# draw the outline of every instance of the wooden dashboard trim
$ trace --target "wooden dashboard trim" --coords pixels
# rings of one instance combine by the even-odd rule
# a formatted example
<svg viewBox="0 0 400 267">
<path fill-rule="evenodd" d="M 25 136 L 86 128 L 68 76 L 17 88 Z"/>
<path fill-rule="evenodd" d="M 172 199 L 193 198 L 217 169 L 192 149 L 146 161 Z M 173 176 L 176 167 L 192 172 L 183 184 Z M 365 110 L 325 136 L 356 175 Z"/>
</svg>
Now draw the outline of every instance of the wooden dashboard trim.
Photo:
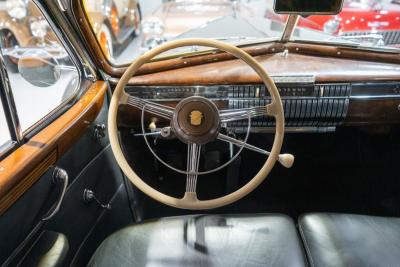
<svg viewBox="0 0 400 267">
<path fill-rule="evenodd" d="M 102 81 L 98 81 L 90 86 L 78 102 L 74 105 L 47 127 L 38 133 L 8 156 L 0 162 L 0 216 L 11 206 L 61 157 L 85 131 L 95 119 L 102 108 L 107 87 L 106 83 Z"/>
<path fill-rule="evenodd" d="M 295 42 L 290 42 L 285 44 L 285 48 L 289 50 L 289 52 L 306 55 L 322 56 L 329 57 L 333 57 L 341 59 L 351 59 L 358 60 L 379 62 L 384 63 L 389 63 L 400 64 L 400 51 L 396 52 L 387 52 L 371 51 L 364 49 L 355 48 L 349 47 L 344 47 L 328 45 L 315 44 Z"/>
<path fill-rule="evenodd" d="M 330 82 L 400 81 L 400 64 L 388 63 L 382 63 L 373 61 L 357 60 L 347 58 L 323 57 L 293 53 L 289 53 L 286 57 L 280 54 L 272 54 L 256 56 L 255 59 L 264 66 L 271 76 L 308 76 L 315 77 L 315 82 L 321 83 Z M 261 81 L 255 72 L 238 59 L 234 59 L 228 61 L 211 63 L 192 66 L 143 75 L 138 75 L 130 79 L 129 85 L 204 85 L 243 84 L 250 84 L 261 83 Z"/>
<path fill-rule="evenodd" d="M 400 98 L 393 98 L 391 99 L 350 99 L 349 107 L 346 118 L 343 123 L 344 126 L 351 126 L 374 125 L 392 125 L 400 123 Z"/>
</svg>

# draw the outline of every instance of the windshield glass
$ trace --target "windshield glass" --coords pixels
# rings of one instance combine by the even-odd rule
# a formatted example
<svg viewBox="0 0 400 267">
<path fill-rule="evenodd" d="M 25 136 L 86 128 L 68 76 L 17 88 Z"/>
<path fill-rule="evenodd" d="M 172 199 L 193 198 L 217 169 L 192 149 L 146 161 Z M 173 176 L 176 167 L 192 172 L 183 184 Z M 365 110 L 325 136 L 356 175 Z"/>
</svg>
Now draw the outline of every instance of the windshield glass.
<svg viewBox="0 0 400 267">
<path fill-rule="evenodd" d="M 127 64 L 144 52 L 169 40 L 192 37 L 211 38 L 225 41 L 236 45 L 277 40 L 281 37 L 287 17 L 286 15 L 278 15 L 273 10 L 273 0 L 83 0 L 85 10 L 102 51 L 112 64 L 117 65 Z M 301 17 L 295 30 L 292 39 L 322 42 L 332 42 L 383 49 L 400 47 L 400 0 L 345 0 L 342 12 L 337 15 L 324 15 Z M 185 47 L 169 53 L 195 52 L 204 48 L 194 47 Z"/>
</svg>

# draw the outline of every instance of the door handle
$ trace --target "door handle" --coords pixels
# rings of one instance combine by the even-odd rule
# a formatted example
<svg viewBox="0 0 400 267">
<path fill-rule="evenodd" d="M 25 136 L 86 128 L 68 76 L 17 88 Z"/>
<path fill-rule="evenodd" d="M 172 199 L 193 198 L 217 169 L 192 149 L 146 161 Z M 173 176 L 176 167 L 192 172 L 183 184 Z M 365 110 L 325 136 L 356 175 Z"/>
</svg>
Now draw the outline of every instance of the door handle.
<svg viewBox="0 0 400 267">
<path fill-rule="evenodd" d="M 51 219 L 55 214 L 57 214 L 60 209 L 60 207 L 65 195 L 69 179 L 68 174 L 65 170 L 56 166 L 55 168 L 54 166 L 53 176 L 52 176 L 54 185 L 55 184 L 61 184 L 62 188 L 62 189 L 56 202 L 52 207 L 41 220 L 43 221 L 47 221 Z"/>
</svg>

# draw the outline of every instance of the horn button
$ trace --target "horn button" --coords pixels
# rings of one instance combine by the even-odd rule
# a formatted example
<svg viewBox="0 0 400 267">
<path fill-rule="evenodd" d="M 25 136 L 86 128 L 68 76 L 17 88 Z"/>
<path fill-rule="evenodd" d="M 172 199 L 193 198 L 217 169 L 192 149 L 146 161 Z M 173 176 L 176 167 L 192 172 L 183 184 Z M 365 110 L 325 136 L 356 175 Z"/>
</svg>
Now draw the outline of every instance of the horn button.
<svg viewBox="0 0 400 267">
<path fill-rule="evenodd" d="M 171 126 L 175 134 L 182 142 L 187 143 L 205 144 L 214 140 L 218 135 L 220 128 L 219 112 L 217 106 L 211 101 L 206 98 L 198 96 L 194 96 L 186 98 L 179 102 L 175 109 L 172 120 Z"/>
</svg>

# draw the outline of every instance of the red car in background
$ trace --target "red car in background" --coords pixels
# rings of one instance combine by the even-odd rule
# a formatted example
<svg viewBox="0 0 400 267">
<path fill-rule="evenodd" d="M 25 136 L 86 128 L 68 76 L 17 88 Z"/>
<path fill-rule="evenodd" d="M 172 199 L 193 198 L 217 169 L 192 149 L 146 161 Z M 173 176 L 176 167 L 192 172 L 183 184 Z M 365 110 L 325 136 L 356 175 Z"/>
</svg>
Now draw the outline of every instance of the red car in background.
<svg viewBox="0 0 400 267">
<path fill-rule="evenodd" d="M 370 35 L 381 36 L 383 43 L 380 45 L 395 46 L 400 46 L 400 0 L 345 0 L 342 11 L 336 15 L 318 15 L 310 16 L 305 18 L 301 17 L 298 23 L 298 27 L 303 27 L 320 31 L 336 36 L 366 36 Z M 275 13 L 271 10 L 267 10 L 264 17 L 274 20 L 285 22 L 287 15 L 280 15 Z"/>
</svg>

